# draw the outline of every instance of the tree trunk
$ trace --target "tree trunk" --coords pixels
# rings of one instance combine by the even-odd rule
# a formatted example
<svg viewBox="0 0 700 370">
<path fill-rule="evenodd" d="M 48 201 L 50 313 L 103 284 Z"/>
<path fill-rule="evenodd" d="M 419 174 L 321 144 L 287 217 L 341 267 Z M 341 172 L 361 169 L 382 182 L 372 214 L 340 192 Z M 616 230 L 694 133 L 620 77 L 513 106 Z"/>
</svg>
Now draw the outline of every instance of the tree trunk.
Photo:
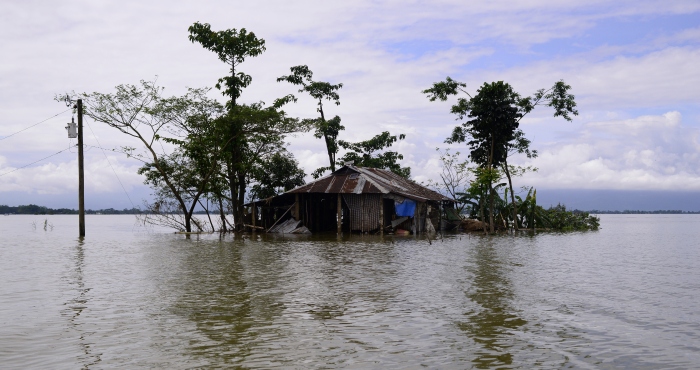
<svg viewBox="0 0 700 370">
<path fill-rule="evenodd" d="M 237 180 L 236 175 L 242 171 L 242 158 L 240 144 L 235 142 L 234 138 L 236 138 L 240 132 L 235 115 L 236 99 L 236 95 L 232 93 L 230 111 L 232 120 L 229 123 L 229 133 L 230 137 L 229 141 L 231 161 L 228 171 L 229 186 L 231 193 L 233 214 L 234 218 L 235 231 L 239 232 L 243 230 L 243 217 L 242 206 L 243 200 L 239 196 L 238 188 L 246 185 L 240 184 Z M 231 71 L 232 77 L 235 77 L 235 64 L 231 61 Z"/>
<path fill-rule="evenodd" d="M 240 222 L 236 220 L 237 231 L 243 231 L 244 227 L 244 221 L 243 219 L 245 198 L 246 185 L 245 180 L 245 173 L 239 170 L 237 184 L 239 192 L 238 197 L 238 202 L 237 206 L 236 213 L 240 215 Z"/>
<path fill-rule="evenodd" d="M 533 192 L 532 201 L 532 228 L 533 234 L 535 231 L 535 227 L 536 229 L 535 222 L 535 214 L 537 205 L 536 200 L 536 188 Z"/>
<path fill-rule="evenodd" d="M 238 197 L 238 193 L 236 187 L 236 179 L 235 172 L 233 168 L 233 158 L 236 154 L 232 153 L 232 163 L 228 164 L 227 175 L 229 183 L 229 187 L 231 192 L 231 210 L 233 214 L 234 221 L 234 225 L 238 225 L 239 221 L 239 215 L 237 212 Z M 235 227 L 233 232 L 238 231 Z"/>
<path fill-rule="evenodd" d="M 488 179 L 489 201 L 489 228 L 491 233 L 494 233 L 494 193 L 492 185 L 492 171 L 493 167 L 492 165 L 493 161 L 494 147 L 495 143 L 494 140 L 495 140 L 492 136 L 491 141 L 491 145 L 488 162 Z"/>
<path fill-rule="evenodd" d="M 321 120 L 323 127 L 323 135 L 326 146 L 330 164 L 331 172 L 335 172 L 335 159 L 330 147 L 329 139 L 327 135 L 327 131 L 326 122 L 324 114 L 322 107 L 322 99 L 319 99 L 319 111 L 321 115 Z"/>
<path fill-rule="evenodd" d="M 516 232 L 519 228 L 517 215 L 517 204 L 516 206 L 514 195 L 512 182 L 510 173 L 508 168 L 507 159 L 506 159 L 503 166 L 508 180 L 510 190 L 511 198 L 511 202 L 513 209 L 513 227 Z"/>
<path fill-rule="evenodd" d="M 480 186 L 481 190 L 481 194 L 479 200 L 479 214 L 480 219 L 482 222 L 484 234 L 487 234 L 488 232 L 484 215 L 484 206 L 486 195 L 486 193 L 483 184 Z"/>
<path fill-rule="evenodd" d="M 208 219 L 210 223 L 211 229 L 212 227 L 212 232 L 215 231 L 215 228 L 213 224 L 209 210 L 209 200 L 207 197 L 207 204 L 206 208 L 202 203 L 200 198 L 200 200 L 198 200 L 200 205 L 205 209 Z"/>
<path fill-rule="evenodd" d="M 219 211 L 222 224 L 222 229 L 220 230 L 227 233 L 226 218 L 224 209 L 221 195 L 220 194 L 216 196 L 218 201 L 219 207 Z"/>
</svg>

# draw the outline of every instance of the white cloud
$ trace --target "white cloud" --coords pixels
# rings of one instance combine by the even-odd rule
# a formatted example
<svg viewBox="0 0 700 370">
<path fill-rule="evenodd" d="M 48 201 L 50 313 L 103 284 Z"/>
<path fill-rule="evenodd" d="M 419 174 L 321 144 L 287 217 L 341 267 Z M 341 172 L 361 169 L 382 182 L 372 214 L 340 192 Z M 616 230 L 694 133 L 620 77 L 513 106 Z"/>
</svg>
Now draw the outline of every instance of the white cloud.
<svg viewBox="0 0 700 370">
<path fill-rule="evenodd" d="M 57 194 L 76 193 L 78 188 L 78 167 L 77 158 L 72 160 L 51 162 L 16 170 L 17 167 L 8 166 L 6 157 L 0 156 L 0 173 L 7 173 L 11 171 L 15 171 L 3 176 L 0 182 L 0 193 L 16 191 L 39 194 Z M 136 173 L 140 166 L 115 156 L 108 156 L 109 161 L 99 152 L 94 155 L 86 155 L 85 164 L 85 183 L 86 191 L 95 194 L 118 193 L 129 192 L 136 187 L 141 187 L 144 179 Z"/>
<path fill-rule="evenodd" d="M 72 90 L 110 92 L 114 85 L 158 77 L 167 94 L 183 94 L 185 87 L 212 86 L 228 69 L 214 54 L 187 40 L 187 27 L 196 21 L 209 22 L 215 30 L 244 27 L 267 40 L 267 52 L 244 63 L 241 69 L 253 76 L 253 84 L 243 93 L 243 102 L 270 101 L 297 89 L 274 80 L 295 65 L 307 63 L 318 80 L 343 83 L 340 106 L 327 106 L 327 115 L 340 115 L 347 129 L 341 137 L 349 141 L 365 140 L 384 130 L 407 134 L 407 139 L 398 146 L 416 179 L 435 178 L 435 146 L 445 147 L 444 140 L 456 123 L 449 113 L 450 103 L 431 103 L 419 92 L 449 74 L 476 87 L 482 82 L 503 79 L 513 84 L 521 93 L 531 93 L 562 78 L 572 85 L 582 114 L 573 124 L 554 123 L 546 109 L 537 110 L 522 124 L 534 147 L 546 147 L 562 155 L 549 159 L 545 152 L 538 161 L 564 166 L 578 166 L 591 173 L 597 184 L 609 184 L 613 175 L 629 169 L 629 179 L 651 179 L 619 182 L 631 186 L 657 187 L 695 173 L 688 165 L 654 167 L 652 160 L 696 162 L 690 141 L 677 151 L 677 131 L 693 134 L 686 126 L 697 125 L 700 78 L 700 54 L 697 25 L 662 33 L 655 40 L 635 39 L 623 45 L 594 45 L 575 54 L 544 53 L 536 56 L 530 49 L 557 39 L 576 43 L 603 21 L 693 13 L 700 10 L 698 1 L 667 1 L 660 7 L 656 1 L 495 1 L 466 4 L 462 1 L 357 1 L 340 3 L 323 1 L 219 2 L 90 2 L 77 0 L 62 2 L 3 2 L 0 6 L 0 46 L 6 57 L 0 65 L 0 98 L 3 114 L 0 136 L 17 131 L 66 108 L 52 100 L 54 94 Z M 0 143 L 0 152 L 8 161 L 1 167 L 18 166 L 68 146 L 63 127 L 71 115 L 67 114 Z M 58 192 L 69 189 L 53 172 L 65 172 L 67 185 L 73 169 L 62 159 L 41 164 L 40 169 L 23 169 L 0 179 L 0 190 L 16 187 Z M 649 107 L 664 111 L 682 110 L 686 123 L 673 126 L 673 116 L 658 122 L 658 116 L 643 130 L 639 129 L 625 151 L 617 150 L 626 118 L 648 114 Z M 308 173 L 327 163 L 324 144 L 309 133 L 290 140 L 291 150 Z M 90 123 L 103 148 L 130 144 L 107 127 Z M 298 103 L 286 107 L 290 115 L 304 117 L 316 116 L 314 101 L 302 95 Z M 547 144 L 553 137 L 564 137 L 569 134 L 568 149 Z M 511 59 L 527 57 L 515 67 L 503 67 L 502 59 Z M 93 186 L 102 189 L 114 189 L 106 176 Z M 132 172 L 129 183 L 136 187 L 142 180 Z M 562 186 L 569 186 L 569 176 L 559 176 Z M 628 124 L 645 125 L 644 120 L 635 118 Z M 604 127 L 611 118 L 621 126 Z M 85 140 L 96 146 L 91 130 Z M 138 167 L 124 164 L 124 174 Z M 577 131 L 581 122 L 587 123 L 582 131 Z M 218 91 L 210 93 L 222 100 Z M 662 121 L 670 127 L 656 126 Z M 616 155 L 625 160 L 611 160 Z"/>
<path fill-rule="evenodd" d="M 594 122 L 584 125 L 578 136 L 573 139 L 558 143 L 551 143 L 540 150 L 539 158 L 525 162 L 539 168 L 539 172 L 528 174 L 522 179 L 522 183 L 547 188 L 660 190 L 700 190 L 700 129 L 683 125 L 680 112 L 669 112 L 659 116 L 642 116 L 632 119 L 617 121 Z"/>
</svg>

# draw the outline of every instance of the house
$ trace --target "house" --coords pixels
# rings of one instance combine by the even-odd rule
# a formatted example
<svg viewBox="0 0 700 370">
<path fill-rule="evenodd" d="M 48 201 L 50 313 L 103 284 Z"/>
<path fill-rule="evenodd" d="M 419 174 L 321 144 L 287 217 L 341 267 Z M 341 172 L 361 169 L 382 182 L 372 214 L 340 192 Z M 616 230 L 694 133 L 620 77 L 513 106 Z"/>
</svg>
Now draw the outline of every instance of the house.
<svg viewBox="0 0 700 370">
<path fill-rule="evenodd" d="M 324 177 L 271 198 L 260 200 L 246 204 L 248 211 L 245 222 L 250 228 L 272 232 L 326 232 L 331 231 L 342 232 L 382 233 L 386 231 L 392 231 L 418 233 L 435 231 L 441 223 L 445 208 L 454 208 L 454 200 L 387 170 L 356 166 L 349 164 Z"/>
</svg>

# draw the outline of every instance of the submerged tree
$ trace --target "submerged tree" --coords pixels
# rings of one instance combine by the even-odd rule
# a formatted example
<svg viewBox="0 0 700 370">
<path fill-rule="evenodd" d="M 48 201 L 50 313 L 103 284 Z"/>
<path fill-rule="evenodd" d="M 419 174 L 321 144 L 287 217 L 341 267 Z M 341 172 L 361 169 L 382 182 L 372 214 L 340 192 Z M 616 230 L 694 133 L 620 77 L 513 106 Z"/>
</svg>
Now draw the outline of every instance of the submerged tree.
<svg viewBox="0 0 700 370">
<path fill-rule="evenodd" d="M 210 24 L 196 22 L 188 28 L 190 42 L 201 44 L 204 48 L 215 53 L 221 61 L 230 66 L 230 75 L 220 78 L 216 86 L 226 96 L 230 99 L 226 104 L 229 114 L 227 121 L 229 142 L 226 148 L 230 155 L 226 162 L 227 166 L 228 183 L 230 192 L 235 224 L 240 231 L 243 227 L 243 207 L 244 199 L 240 195 L 245 193 L 246 179 L 243 151 L 246 139 L 242 134 L 242 123 L 238 120 L 237 101 L 241 94 L 243 89 L 251 83 L 252 76 L 236 70 L 247 57 L 255 57 L 265 51 L 265 40 L 257 38 L 255 34 L 243 28 L 239 30 L 235 28 L 221 31 L 212 31 Z"/>
<path fill-rule="evenodd" d="M 201 44 L 204 48 L 216 53 L 220 60 L 230 66 L 230 75 L 220 78 L 216 86 L 230 99 L 226 104 L 229 113 L 220 120 L 228 129 L 227 136 L 231 139 L 227 148 L 229 155 L 226 161 L 227 177 L 236 229 L 240 231 L 244 228 L 243 219 L 245 197 L 254 169 L 283 147 L 283 139 L 288 133 L 308 130 L 309 122 L 300 122 L 296 119 L 288 117 L 281 109 L 282 105 L 295 99 L 292 95 L 279 99 L 271 107 L 264 107 L 264 103 L 248 104 L 239 104 L 238 100 L 242 94 L 242 90 L 252 82 L 251 76 L 237 70 L 247 57 L 255 57 L 265 51 L 265 41 L 245 29 L 230 29 L 222 31 L 212 31 L 210 25 L 197 22 L 189 27 L 190 41 Z"/>
<path fill-rule="evenodd" d="M 122 149 L 127 155 L 141 161 L 144 165 L 139 172 L 147 176 L 145 182 L 153 186 L 156 191 L 156 196 L 168 201 L 170 211 L 176 210 L 183 218 L 179 227 L 185 231 L 192 231 L 193 212 L 200 198 L 206 192 L 210 179 L 215 176 L 222 161 L 222 148 L 227 145 L 216 132 L 214 121 L 222 112 L 223 108 L 219 103 L 206 97 L 207 89 L 190 89 L 186 96 L 165 98 L 161 95 L 163 88 L 156 86 L 154 82 L 141 81 L 141 85 L 118 85 L 114 94 L 96 93 L 73 94 L 83 99 L 85 115 L 96 121 L 107 125 L 134 139 L 139 143 L 139 147 L 126 146 Z"/>
<path fill-rule="evenodd" d="M 562 81 L 558 81 L 549 89 L 540 89 L 531 97 L 522 98 L 510 85 L 501 81 L 490 83 L 485 83 L 477 90 L 477 94 L 473 96 L 465 90 L 466 84 L 447 77 L 445 81 L 434 83 L 432 87 L 423 91 L 431 101 L 439 100 L 444 101 L 451 95 L 457 95 L 461 92 L 466 94 L 468 98 L 460 97 L 452 107 L 451 112 L 457 115 L 459 120 L 470 118 L 456 127 L 446 142 L 451 143 L 467 142 L 470 149 L 470 159 L 489 172 L 496 166 L 500 166 L 507 162 L 508 152 L 519 144 L 513 142 L 518 140 L 516 133 L 521 119 L 538 105 L 545 105 L 554 108 L 554 117 L 561 116 L 570 122 L 572 115 L 578 115 L 573 95 L 568 93 L 571 87 Z M 493 233 L 493 221 L 494 193 L 493 184 L 489 182 L 489 222 Z"/>
<path fill-rule="evenodd" d="M 341 120 L 337 115 L 326 121 L 323 105 L 324 100 L 332 101 L 335 105 L 340 105 L 338 91 L 344 84 L 331 84 L 327 82 L 317 81 L 312 81 L 313 73 L 306 65 L 295 66 L 290 68 L 292 74 L 279 77 L 278 82 L 285 81 L 301 87 L 299 93 L 307 93 L 317 101 L 317 112 L 321 114 L 319 118 L 306 120 L 315 127 L 314 137 L 318 138 L 323 138 L 326 146 L 329 163 L 329 168 L 331 172 L 335 171 L 336 159 L 336 155 L 338 151 L 338 143 L 337 138 L 340 132 L 346 128 L 340 124 Z"/>
<path fill-rule="evenodd" d="M 492 83 L 485 83 L 477 90 L 477 94 L 469 99 L 460 98 L 457 104 L 452 107 L 452 112 L 462 119 L 466 117 L 471 118 L 454 129 L 452 135 L 445 141 L 449 143 L 467 142 L 470 149 L 470 157 L 472 161 L 478 164 L 488 172 L 505 161 L 507 143 L 514 139 L 514 133 L 518 126 L 518 119 L 522 116 L 517 107 L 519 95 L 507 84 L 500 81 Z M 430 89 L 423 91 L 430 96 L 431 101 L 453 94 L 467 86 L 449 79 L 441 85 L 436 84 Z M 489 195 L 489 221 L 491 232 L 494 232 L 494 192 L 491 181 L 488 185 Z M 447 88 L 452 89 L 446 92 Z M 486 178 L 491 179 L 491 175 Z"/>
</svg>

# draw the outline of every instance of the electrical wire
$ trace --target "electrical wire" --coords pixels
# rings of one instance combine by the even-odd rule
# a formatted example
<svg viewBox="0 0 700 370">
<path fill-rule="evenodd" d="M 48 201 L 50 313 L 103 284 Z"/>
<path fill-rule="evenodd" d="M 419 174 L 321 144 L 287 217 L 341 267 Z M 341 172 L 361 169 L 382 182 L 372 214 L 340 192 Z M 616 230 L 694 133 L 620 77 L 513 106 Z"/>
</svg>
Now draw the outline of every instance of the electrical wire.
<svg viewBox="0 0 700 370">
<path fill-rule="evenodd" d="M 124 192 L 127 197 L 132 205 L 132 208 L 136 208 L 136 207 L 133 202 L 116 172 L 113 167 L 109 159 L 104 151 L 105 149 L 101 147 L 101 144 L 94 133 L 94 132 L 91 127 L 87 121 L 85 121 L 93 136 L 97 142 L 99 146 L 98 147 L 94 146 L 86 145 L 88 146 L 101 149 L 102 152 L 109 165 L 118 181 Z M 82 145 L 86 146 L 85 144 Z"/>
<path fill-rule="evenodd" d="M 15 168 L 15 169 L 2 174 L 0 174 L 0 178 L 1 177 L 16 171 L 30 166 L 44 160 L 52 157 L 66 151 L 70 149 L 70 147 L 67 148 L 53 154 L 33 162 L 28 164 L 21 167 Z"/>
<path fill-rule="evenodd" d="M 53 118 L 70 110 L 72 110 L 72 108 L 70 108 L 66 110 L 56 114 L 44 120 L 25 128 L 9 135 L 0 138 L 0 142 L 1 141 L 8 138 L 27 130 L 31 128 L 47 121 Z"/>
</svg>

